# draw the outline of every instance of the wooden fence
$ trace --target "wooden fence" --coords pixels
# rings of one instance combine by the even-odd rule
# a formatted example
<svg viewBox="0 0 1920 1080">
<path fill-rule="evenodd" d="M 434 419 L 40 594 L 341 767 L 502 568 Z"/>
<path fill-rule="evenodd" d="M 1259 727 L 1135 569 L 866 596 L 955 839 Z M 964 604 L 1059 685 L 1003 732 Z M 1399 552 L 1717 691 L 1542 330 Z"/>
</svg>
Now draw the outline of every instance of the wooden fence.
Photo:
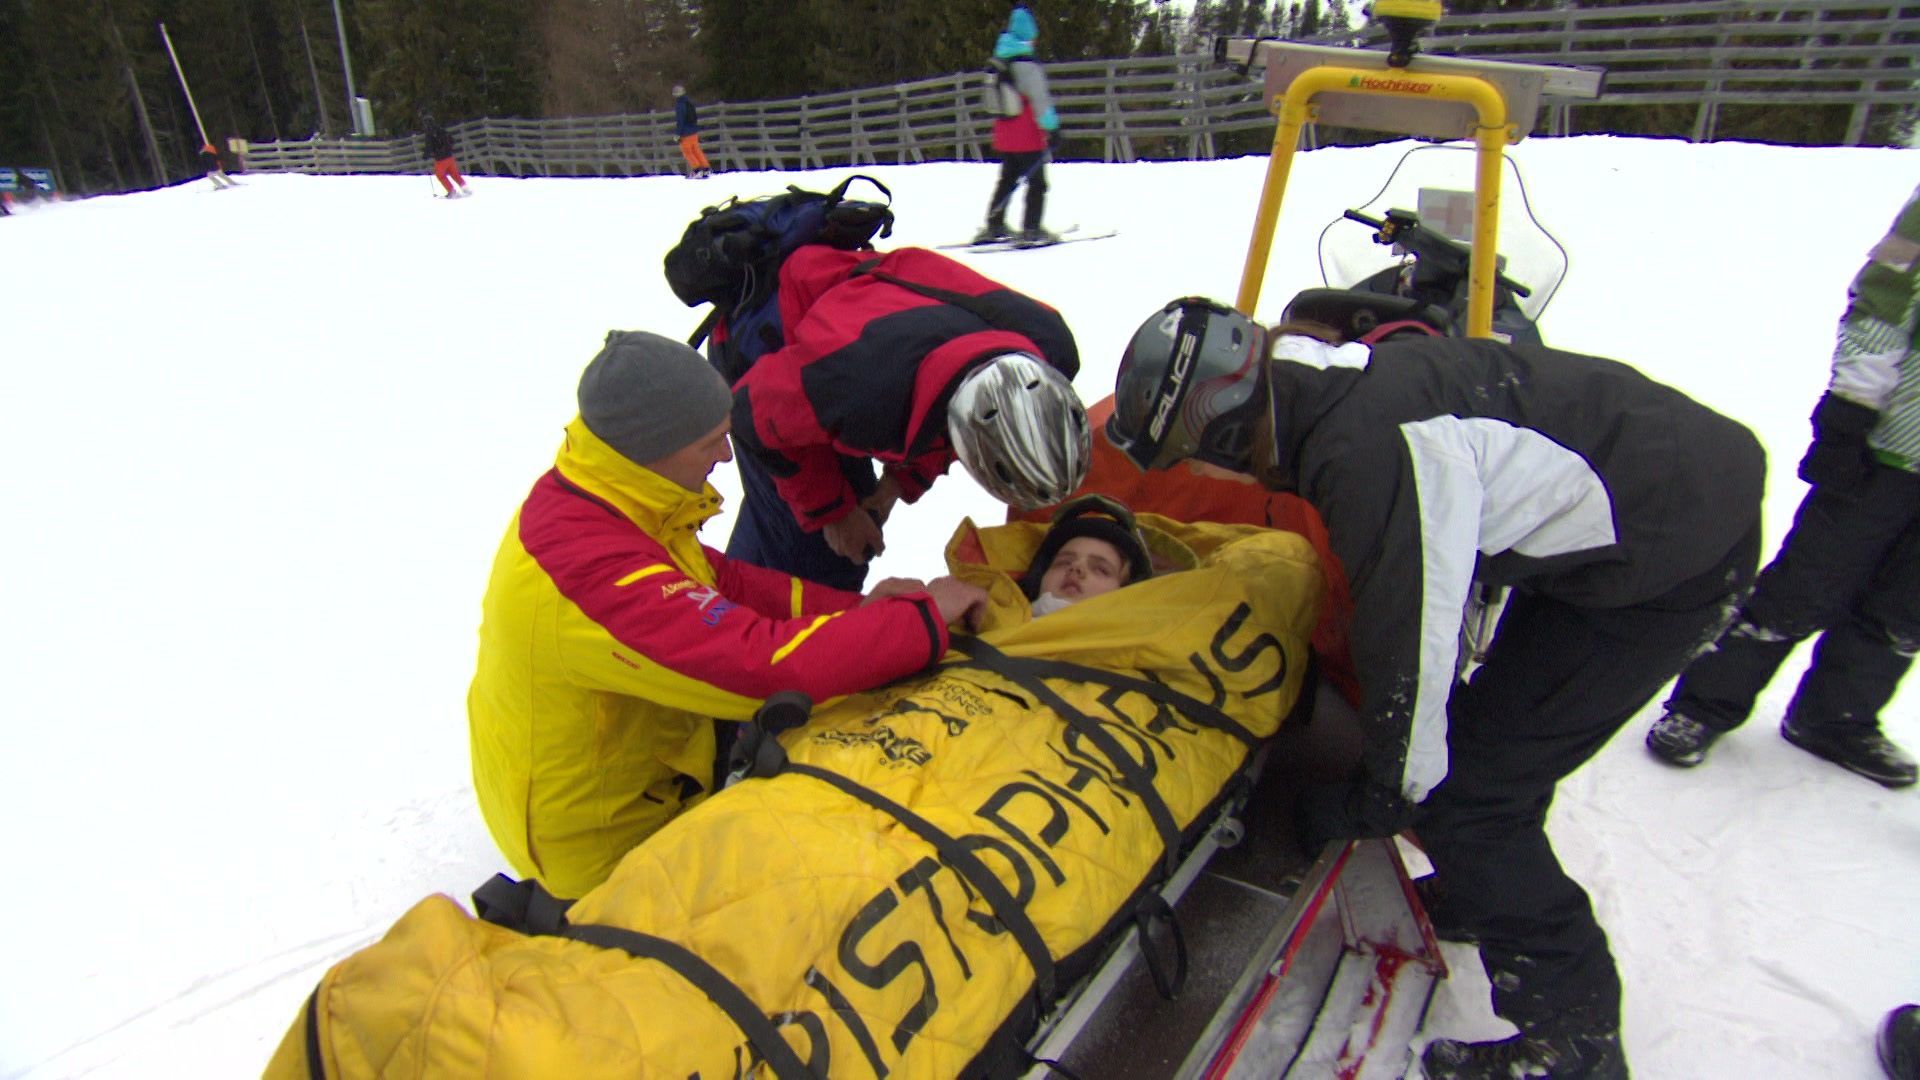
<svg viewBox="0 0 1920 1080">
<path fill-rule="evenodd" d="M 1920 5 L 1850 0 L 1676 0 L 1672 2 L 1603 7 L 1570 5 L 1546 12 L 1489 14 L 1441 22 L 1424 47 L 1429 52 L 1538 63 L 1604 67 L 1606 92 L 1592 106 L 1692 106 L 1695 112 L 1691 141 L 1712 141 L 1721 111 L 1728 106 L 1841 106 L 1850 110 L 1842 145 L 1860 145 L 1875 108 L 1912 113 L 1920 98 Z M 1571 105 L 1561 104 L 1553 128 L 1565 131 Z"/>
<path fill-rule="evenodd" d="M 1591 109 L 1681 107 L 1693 110 L 1692 140 L 1712 141 L 1727 108 L 1837 106 L 1849 109 L 1843 145 L 1858 145 L 1881 109 L 1909 118 L 1920 110 L 1920 6 L 1849 0 L 1678 0 L 1603 8 L 1570 3 L 1553 11 L 1448 17 L 1423 41 L 1424 52 L 1600 68 L 1607 72 L 1602 95 L 1589 101 L 1545 101 L 1544 132 L 1582 131 L 1581 116 Z M 796 169 L 934 160 L 981 160 L 990 154 L 990 120 L 983 108 L 986 74 L 973 72 L 861 90 L 760 102 L 702 105 L 702 146 L 718 169 Z M 1207 159 L 1256 147 L 1273 125 L 1258 79 L 1206 55 L 1050 63 L 1046 65 L 1066 141 L 1060 157 L 1121 162 L 1144 159 Z M 635 115 L 534 120 L 480 119 L 451 127 L 464 171 L 478 174 L 534 176 L 634 176 L 683 171 L 670 111 Z M 254 144 L 243 155 L 247 170 L 322 173 L 416 173 L 429 167 L 417 136 Z M 1337 42 L 1376 45 L 1381 37 L 1367 28 Z"/>
</svg>

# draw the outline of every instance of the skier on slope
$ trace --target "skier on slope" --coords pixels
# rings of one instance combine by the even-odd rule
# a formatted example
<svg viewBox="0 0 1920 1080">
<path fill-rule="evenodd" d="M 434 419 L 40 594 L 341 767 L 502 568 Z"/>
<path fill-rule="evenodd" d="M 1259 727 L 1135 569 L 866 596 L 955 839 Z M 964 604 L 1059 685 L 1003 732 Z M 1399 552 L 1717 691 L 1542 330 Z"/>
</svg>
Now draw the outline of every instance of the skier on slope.
<svg viewBox="0 0 1920 1080">
<path fill-rule="evenodd" d="M 673 85 L 672 90 L 675 113 L 675 130 L 681 152 L 687 164 L 689 178 L 700 179 L 710 177 L 712 173 L 711 164 L 700 143 L 700 127 L 696 105 L 688 95 L 683 85 Z"/>
<path fill-rule="evenodd" d="M 989 205 L 987 221 L 974 238 L 975 245 L 1010 240 L 1026 246 L 1056 242 L 1060 237 L 1042 227 L 1047 189 L 1046 166 L 1059 139 L 1059 123 L 1043 68 L 1033 57 L 1033 44 L 1039 30 L 1031 11 L 1023 6 L 1013 9 L 1006 31 L 1000 35 L 994 51 L 995 64 L 1004 66 L 1021 99 L 1021 110 L 1014 116 L 997 118 L 993 126 L 993 149 L 1002 157 L 1002 168 Z M 1005 217 L 1015 191 L 1023 181 L 1026 186 L 1023 229 L 1016 235 L 1008 228 Z"/>
<path fill-rule="evenodd" d="M 422 117 L 422 136 L 425 153 L 434 163 L 434 175 L 446 191 L 446 197 L 459 197 L 471 194 L 454 156 L 454 143 L 451 135 L 431 114 Z"/>
<path fill-rule="evenodd" d="M 1267 330 L 1227 307 L 1192 298 L 1171 303 L 1140 327 L 1121 362 L 1108 436 L 1142 468 L 1166 468 L 1184 460 L 1303 495 L 1320 511 L 1353 593 L 1350 645 L 1362 693 L 1361 766 L 1349 782 L 1306 790 L 1298 826 L 1310 851 L 1330 840 L 1388 836 L 1413 827 L 1436 869 L 1435 926 L 1479 940 L 1497 1011 L 1521 1030 L 1504 1042 L 1433 1041 L 1423 1053 L 1428 1078 L 1625 1078 L 1618 975 L 1585 893 L 1558 865 L 1543 825 L 1558 781 L 1586 761 L 1721 627 L 1757 564 L 1765 453 L 1748 429 L 1615 361 L 1487 340 L 1422 337 L 1376 344 L 1328 344 L 1326 331 L 1296 324 Z M 1474 581 L 1514 587 L 1485 661 L 1469 682 L 1458 682 L 1460 626 Z"/>
<path fill-rule="evenodd" d="M 218 150 L 212 142 L 205 142 L 199 153 L 206 177 L 213 183 L 216 191 L 237 186 L 237 182 L 231 179 L 226 173 Z"/>
</svg>

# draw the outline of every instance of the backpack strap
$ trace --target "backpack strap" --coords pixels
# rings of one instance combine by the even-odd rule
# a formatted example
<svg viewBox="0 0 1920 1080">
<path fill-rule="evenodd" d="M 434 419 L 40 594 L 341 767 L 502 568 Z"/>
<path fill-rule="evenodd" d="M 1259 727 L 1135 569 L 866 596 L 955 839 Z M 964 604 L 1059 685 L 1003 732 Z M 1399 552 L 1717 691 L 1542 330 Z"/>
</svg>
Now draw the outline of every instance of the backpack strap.
<svg viewBox="0 0 1920 1080">
<path fill-rule="evenodd" d="M 881 260 L 877 258 L 860 263 L 849 276 L 869 276 L 875 279 L 960 308 L 996 329 L 1022 332 L 1007 324 L 1004 318 L 990 306 L 981 302 L 979 298 L 949 289 L 906 280 L 878 269 Z"/>
<path fill-rule="evenodd" d="M 865 174 L 852 174 L 827 192 L 827 205 L 829 209 L 843 201 L 850 186 L 855 180 L 864 180 L 876 188 L 886 197 L 889 207 L 892 200 L 891 190 L 879 181 Z M 790 185 L 790 190 L 800 192 L 799 188 Z"/>
<path fill-rule="evenodd" d="M 877 258 L 858 264 L 849 276 L 865 275 L 962 309 L 995 329 L 1025 336 L 1033 342 L 1042 360 L 1069 380 L 1080 371 L 1080 359 L 1071 332 L 1058 312 L 1031 298 L 1000 285 L 1001 292 L 986 295 L 1019 298 L 1013 307 L 1029 307 L 1028 312 L 1036 321 L 1021 325 L 1012 320 L 1010 311 L 982 296 L 974 296 L 941 287 L 903 279 L 878 269 L 881 260 Z M 1045 324 L 1049 321 L 1058 325 L 1051 327 Z"/>
<path fill-rule="evenodd" d="M 688 345 L 697 350 L 705 342 L 720 319 L 722 314 L 717 305 L 709 305 L 709 311 L 687 341 Z"/>
</svg>

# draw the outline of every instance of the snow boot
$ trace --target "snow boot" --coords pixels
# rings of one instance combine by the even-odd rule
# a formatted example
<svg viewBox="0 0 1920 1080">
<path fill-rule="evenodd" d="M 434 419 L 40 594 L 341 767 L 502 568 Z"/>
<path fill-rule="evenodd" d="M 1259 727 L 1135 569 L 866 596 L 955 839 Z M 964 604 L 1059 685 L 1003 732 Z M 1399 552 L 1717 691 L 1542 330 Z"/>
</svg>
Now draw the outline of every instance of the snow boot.
<svg viewBox="0 0 1920 1080">
<path fill-rule="evenodd" d="M 1645 740 L 1648 750 L 1663 761 L 1676 766 L 1688 768 L 1696 766 L 1702 762 L 1710 746 L 1725 733 L 1679 713 L 1668 712 L 1655 722 L 1648 732 Z"/>
<path fill-rule="evenodd" d="M 1878 1036 L 1877 1046 L 1880 1062 L 1889 1080 L 1920 1080 L 1920 1005 L 1908 1004 L 1895 1009 L 1885 1018 Z"/>
<path fill-rule="evenodd" d="M 1430 874 L 1413 880 L 1412 884 L 1437 938 L 1444 941 L 1466 944 L 1477 944 L 1479 940 L 1477 933 L 1470 929 L 1453 911 L 1447 900 L 1446 890 L 1439 882 L 1437 874 Z"/>
<path fill-rule="evenodd" d="M 1014 239 L 1014 235 L 1008 228 L 1002 220 L 990 220 L 975 234 L 971 242 L 976 245 L 1002 242 Z"/>
<path fill-rule="evenodd" d="M 1856 723 L 1817 725 L 1799 722 L 1791 714 L 1782 722 L 1780 733 L 1785 740 L 1797 747 L 1890 788 L 1902 788 L 1916 783 L 1916 761 L 1880 733 L 1876 725 Z"/>
<path fill-rule="evenodd" d="M 1474 1043 L 1442 1038 L 1429 1043 L 1422 1054 L 1422 1065 L 1428 1080 L 1516 1080 L 1520 1078 L 1541 1078 L 1545 1080 L 1627 1080 L 1628 1073 L 1617 1030 L 1598 1034 L 1518 1034 L 1505 1040 Z"/>
</svg>

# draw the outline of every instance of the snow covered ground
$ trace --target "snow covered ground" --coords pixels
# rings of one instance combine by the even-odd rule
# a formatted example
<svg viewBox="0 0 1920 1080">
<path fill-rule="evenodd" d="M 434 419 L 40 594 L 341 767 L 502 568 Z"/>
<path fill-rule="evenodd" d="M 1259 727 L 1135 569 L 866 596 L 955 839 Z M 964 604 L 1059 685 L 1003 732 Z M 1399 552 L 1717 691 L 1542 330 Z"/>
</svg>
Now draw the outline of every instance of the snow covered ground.
<svg viewBox="0 0 1920 1080">
<path fill-rule="evenodd" d="M 556 448 L 580 372 L 610 327 L 686 334 L 699 320 L 665 289 L 659 258 L 704 203 L 838 181 L 836 171 L 639 179 L 475 179 L 473 200 L 429 201 L 429 178 L 252 176 L 223 194 L 204 183 L 57 207 L 0 221 L 8 272 L 0 291 L 0 559 L 0 816 L 11 883 L 0 894 L 0 1076 L 256 1075 L 325 967 L 374 939 L 426 892 L 465 894 L 502 866 L 469 789 L 464 701 L 487 567 L 508 518 Z M 1804 649 L 1744 728 L 1695 773 L 1663 768 L 1643 751 L 1644 715 L 1561 790 L 1551 825 L 1562 859 L 1591 892 L 1624 973 L 1628 1056 L 1641 1077 L 1875 1077 L 1870 1033 L 1888 1007 L 1920 998 L 1920 791 L 1890 792 L 1790 748 L 1774 732 Z M 1778 148 L 1584 137 L 1516 146 L 1535 211 L 1572 253 L 1572 272 L 1542 324 L 1551 344 L 1626 360 L 1752 426 L 1771 450 L 1767 548 L 1778 544 L 1804 488 L 1794 477 L 1848 281 L 1920 175 L 1920 150 Z M 1049 223 L 1119 227 L 1119 238 L 1046 251 L 971 257 L 982 270 L 1060 307 L 1081 340 L 1085 397 L 1108 394 L 1122 345 L 1144 315 L 1180 294 L 1234 298 L 1266 159 L 1054 167 Z M 1295 289 L 1317 283 L 1314 244 L 1324 223 L 1372 195 L 1404 147 L 1314 151 L 1297 159 L 1259 314 L 1272 319 Z M 962 240 L 977 225 L 996 167 L 948 163 L 866 169 L 894 189 L 900 246 Z M 957 470 L 926 501 L 895 516 L 879 574 L 934 575 L 945 538 L 963 514 L 992 520 L 996 507 Z M 1430 1033 L 1500 1034 L 1471 961 L 1436 1003 Z M 1920 749 L 1920 679 L 1885 716 L 1895 739 Z M 726 467 L 714 479 L 731 500 L 738 483 Z M 722 546 L 730 518 L 704 534 Z"/>
</svg>

